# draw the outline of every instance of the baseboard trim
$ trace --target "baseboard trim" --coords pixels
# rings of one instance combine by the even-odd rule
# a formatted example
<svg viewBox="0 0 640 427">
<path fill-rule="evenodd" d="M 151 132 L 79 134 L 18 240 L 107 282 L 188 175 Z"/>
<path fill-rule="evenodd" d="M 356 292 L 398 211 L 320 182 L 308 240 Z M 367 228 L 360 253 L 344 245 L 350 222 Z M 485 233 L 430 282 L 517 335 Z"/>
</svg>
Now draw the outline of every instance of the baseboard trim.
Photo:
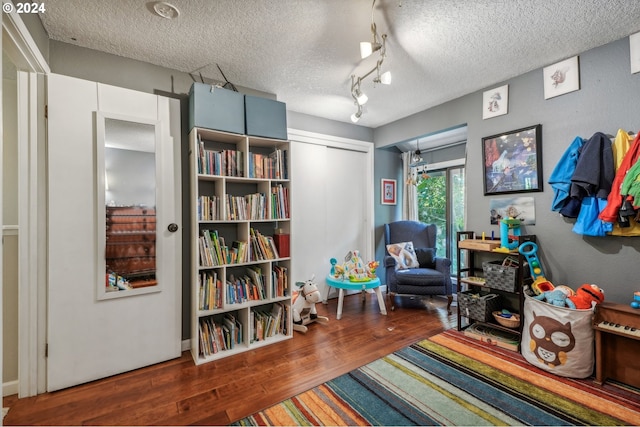
<svg viewBox="0 0 640 427">
<path fill-rule="evenodd" d="M 190 339 L 186 339 L 181 342 L 181 352 L 188 351 L 191 349 L 191 344 Z"/>
<path fill-rule="evenodd" d="M 17 394 L 18 394 L 18 390 L 19 386 L 18 380 L 13 380 L 15 381 L 11 381 L 3 383 L 3 397 L 12 395 Z"/>
</svg>

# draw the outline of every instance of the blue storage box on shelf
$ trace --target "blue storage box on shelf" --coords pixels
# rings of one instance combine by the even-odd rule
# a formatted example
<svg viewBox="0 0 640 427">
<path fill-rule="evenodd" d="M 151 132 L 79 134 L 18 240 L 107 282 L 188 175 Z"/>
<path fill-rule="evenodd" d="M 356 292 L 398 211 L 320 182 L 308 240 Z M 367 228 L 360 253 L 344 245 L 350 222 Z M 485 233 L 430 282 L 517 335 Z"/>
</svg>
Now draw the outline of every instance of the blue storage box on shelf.
<svg viewBox="0 0 640 427">
<path fill-rule="evenodd" d="M 195 127 L 203 128 L 239 134 L 244 134 L 245 128 L 244 97 L 241 93 L 208 84 L 194 82 L 191 87 L 189 95 L 189 131 Z"/>
<path fill-rule="evenodd" d="M 286 116 L 286 104 L 278 101 L 249 95 L 245 95 L 245 109 L 246 135 L 284 140 L 288 139 Z"/>
</svg>

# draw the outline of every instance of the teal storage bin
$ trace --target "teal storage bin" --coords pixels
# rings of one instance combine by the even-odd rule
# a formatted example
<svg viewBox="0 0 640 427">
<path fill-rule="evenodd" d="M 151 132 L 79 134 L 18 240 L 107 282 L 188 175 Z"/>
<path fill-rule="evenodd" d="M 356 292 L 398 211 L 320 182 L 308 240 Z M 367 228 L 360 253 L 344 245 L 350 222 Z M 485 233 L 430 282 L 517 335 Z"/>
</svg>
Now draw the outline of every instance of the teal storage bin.
<svg viewBox="0 0 640 427">
<path fill-rule="evenodd" d="M 253 136 L 285 140 L 288 139 L 286 115 L 286 104 L 282 102 L 260 97 L 245 95 L 245 115 L 246 129 L 245 134 Z"/>
<path fill-rule="evenodd" d="M 203 128 L 239 134 L 244 134 L 245 128 L 244 97 L 241 93 L 207 84 L 194 82 L 191 87 L 189 95 L 189 131 L 195 127 Z"/>
</svg>

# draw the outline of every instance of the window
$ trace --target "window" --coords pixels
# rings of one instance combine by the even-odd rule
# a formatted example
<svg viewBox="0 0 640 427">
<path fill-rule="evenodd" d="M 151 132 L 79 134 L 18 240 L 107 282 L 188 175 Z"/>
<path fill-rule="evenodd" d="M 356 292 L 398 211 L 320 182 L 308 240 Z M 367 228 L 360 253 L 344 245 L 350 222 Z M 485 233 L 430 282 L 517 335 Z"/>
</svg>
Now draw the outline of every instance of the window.
<svg viewBox="0 0 640 427">
<path fill-rule="evenodd" d="M 464 165 L 457 164 L 449 166 L 438 167 L 438 165 L 430 165 L 434 168 L 418 175 L 417 190 L 418 216 L 419 221 L 426 223 L 432 223 L 436 224 L 438 232 L 436 239 L 437 255 L 448 257 L 452 262 L 452 272 L 457 271 L 456 232 L 464 230 L 465 225 L 464 212 L 465 190 L 465 172 Z"/>
</svg>

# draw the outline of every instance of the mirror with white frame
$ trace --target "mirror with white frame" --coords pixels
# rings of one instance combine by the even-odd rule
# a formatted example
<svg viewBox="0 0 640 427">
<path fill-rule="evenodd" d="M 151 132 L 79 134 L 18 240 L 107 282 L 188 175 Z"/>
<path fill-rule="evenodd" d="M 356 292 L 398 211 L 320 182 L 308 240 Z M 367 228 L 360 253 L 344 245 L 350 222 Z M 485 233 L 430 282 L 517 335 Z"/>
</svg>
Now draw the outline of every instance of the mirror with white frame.
<svg viewBox="0 0 640 427">
<path fill-rule="evenodd" d="M 98 132 L 103 131 L 104 139 L 103 144 L 98 143 L 98 182 L 99 215 L 105 223 L 104 232 L 99 231 L 98 246 L 104 249 L 104 277 L 103 292 L 99 292 L 99 297 L 123 296 L 137 290 L 150 290 L 158 285 L 156 274 L 156 128 L 154 124 L 130 121 L 102 116 L 99 120 Z"/>
</svg>

